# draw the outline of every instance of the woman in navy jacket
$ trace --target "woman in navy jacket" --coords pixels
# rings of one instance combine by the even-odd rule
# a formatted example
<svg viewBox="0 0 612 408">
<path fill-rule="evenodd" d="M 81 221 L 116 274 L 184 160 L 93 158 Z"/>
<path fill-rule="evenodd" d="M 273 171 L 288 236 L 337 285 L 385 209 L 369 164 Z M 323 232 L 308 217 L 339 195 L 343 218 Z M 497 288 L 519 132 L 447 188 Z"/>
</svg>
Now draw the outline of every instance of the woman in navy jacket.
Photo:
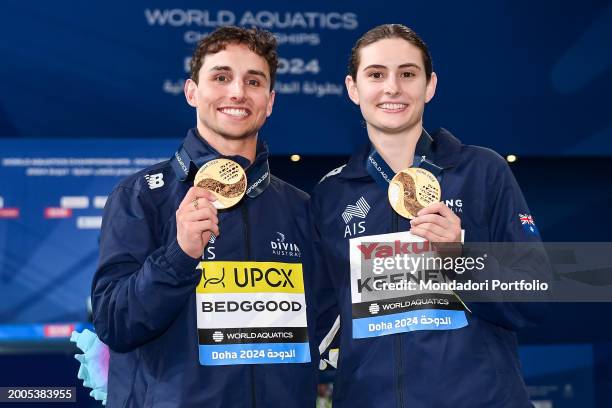
<svg viewBox="0 0 612 408">
<path fill-rule="evenodd" d="M 520 370 L 515 329 L 532 323 L 540 317 L 539 309 L 516 303 L 489 302 L 462 303 L 460 290 L 441 292 L 393 292 L 390 285 L 415 276 L 422 280 L 436 276 L 437 271 L 422 270 L 414 274 L 381 272 L 382 259 L 411 255 L 415 260 L 428 241 L 437 243 L 484 242 L 539 242 L 539 236 L 519 187 L 504 159 L 489 149 L 465 145 L 445 129 L 429 134 L 423 128 L 424 105 L 434 97 L 437 81 L 426 44 L 410 29 L 397 23 L 375 27 L 362 36 L 353 47 L 346 84 L 349 97 L 360 109 L 365 120 L 369 143 L 351 157 L 346 165 L 332 171 L 316 186 L 311 199 L 311 213 L 315 237 L 315 252 L 320 253 L 316 287 L 318 314 L 339 309 L 339 356 L 334 392 L 334 407 L 470 407 L 531 407 Z M 429 171 L 441 184 L 441 200 L 425 206 L 411 219 L 401 216 L 391 207 L 388 197 L 389 182 L 395 174 L 408 167 L 418 167 Z M 474 270 L 457 277 L 483 283 L 495 279 L 529 279 L 538 273 L 533 267 L 534 261 L 543 259 L 539 250 L 502 264 L 491 257 L 482 271 Z"/>
</svg>

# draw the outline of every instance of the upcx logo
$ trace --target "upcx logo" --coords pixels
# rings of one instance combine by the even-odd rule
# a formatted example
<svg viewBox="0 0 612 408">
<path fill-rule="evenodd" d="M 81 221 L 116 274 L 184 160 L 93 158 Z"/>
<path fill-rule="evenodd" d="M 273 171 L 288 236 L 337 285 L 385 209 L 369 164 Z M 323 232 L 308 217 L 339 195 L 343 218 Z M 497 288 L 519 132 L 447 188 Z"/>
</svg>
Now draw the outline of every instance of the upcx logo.
<svg viewBox="0 0 612 408">
<path fill-rule="evenodd" d="M 206 288 L 208 284 L 215 285 L 221 284 L 220 285 L 225 288 L 224 278 L 225 278 L 225 268 L 217 269 L 213 268 L 209 268 L 208 275 L 206 268 L 202 266 L 202 277 L 203 287 Z"/>
</svg>

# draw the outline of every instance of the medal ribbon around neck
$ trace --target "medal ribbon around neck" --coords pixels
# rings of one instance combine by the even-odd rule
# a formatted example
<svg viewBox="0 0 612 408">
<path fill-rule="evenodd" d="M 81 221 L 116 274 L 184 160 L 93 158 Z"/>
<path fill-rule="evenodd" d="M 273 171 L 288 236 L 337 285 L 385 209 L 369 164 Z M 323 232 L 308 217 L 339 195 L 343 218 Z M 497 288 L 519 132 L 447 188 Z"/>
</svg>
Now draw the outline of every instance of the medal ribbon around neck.
<svg viewBox="0 0 612 408">
<path fill-rule="evenodd" d="M 256 163 L 248 168 L 246 172 L 246 190 L 242 193 L 250 198 L 255 198 L 265 190 L 270 183 L 270 173 L 268 160 L 260 160 L 258 164 L 256 159 Z M 177 151 L 171 161 L 172 166 L 181 181 L 187 180 L 197 166 L 196 162 L 189 154 L 182 145 Z M 213 153 L 199 159 L 199 162 L 204 162 L 200 168 L 206 167 L 209 162 L 220 159 L 230 161 L 242 168 L 239 164 L 232 160 Z"/>
<path fill-rule="evenodd" d="M 425 154 L 429 146 L 422 146 L 426 143 L 420 143 L 425 137 L 430 137 L 424 130 L 425 134 L 420 137 L 412 167 L 402 170 L 396 174 L 377 151 L 374 147 L 366 159 L 366 169 L 382 190 L 386 191 L 392 208 L 399 214 L 406 218 L 412 219 L 420 209 L 434 202 L 440 201 L 441 195 L 440 185 L 436 176 L 440 177 L 442 168 L 427 159 Z"/>
</svg>

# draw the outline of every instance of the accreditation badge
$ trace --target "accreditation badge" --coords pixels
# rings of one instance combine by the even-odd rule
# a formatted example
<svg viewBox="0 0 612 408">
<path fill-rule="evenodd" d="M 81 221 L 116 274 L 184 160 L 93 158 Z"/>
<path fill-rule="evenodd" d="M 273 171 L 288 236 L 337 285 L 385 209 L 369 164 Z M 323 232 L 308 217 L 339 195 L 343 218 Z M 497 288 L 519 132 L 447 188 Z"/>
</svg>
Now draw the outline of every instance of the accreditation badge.
<svg viewBox="0 0 612 408">
<path fill-rule="evenodd" d="M 349 240 L 353 338 L 367 338 L 420 330 L 449 330 L 462 328 L 468 325 L 463 302 L 451 291 L 443 291 L 432 289 L 433 283 L 449 281 L 442 271 L 441 261 L 432 243 L 408 232 L 399 232 L 377 235 L 356 237 Z"/>
<path fill-rule="evenodd" d="M 413 219 L 420 210 L 433 203 L 440 201 L 441 195 L 441 190 L 439 182 L 431 172 L 422 168 L 412 168 L 402 170 L 396 174 L 389 183 L 388 192 L 388 199 L 393 209 L 402 216 L 409 219 Z"/>
<path fill-rule="evenodd" d="M 232 207 L 240 201 L 246 192 L 247 184 L 247 178 L 245 172 L 239 164 L 229 159 L 219 158 L 207 162 L 197 171 L 194 181 L 194 186 L 203 188 L 212 192 L 217 199 L 213 204 L 217 209 L 224 209 Z"/>
<path fill-rule="evenodd" d="M 310 357 L 302 266 L 302 263 L 218 261 L 206 261 L 199 263 L 202 273 L 202 277 L 196 289 L 197 322 L 199 342 L 199 361 L 201 365 L 211 366 L 222 365 L 299 363 L 310 362 Z"/>
</svg>

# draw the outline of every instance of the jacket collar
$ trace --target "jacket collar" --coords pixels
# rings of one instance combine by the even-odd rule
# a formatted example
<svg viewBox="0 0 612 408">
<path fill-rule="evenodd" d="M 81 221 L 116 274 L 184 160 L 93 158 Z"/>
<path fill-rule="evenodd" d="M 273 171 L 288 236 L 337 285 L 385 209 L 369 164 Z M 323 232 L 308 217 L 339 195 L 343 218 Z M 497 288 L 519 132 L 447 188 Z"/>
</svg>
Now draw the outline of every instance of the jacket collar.
<svg viewBox="0 0 612 408">
<path fill-rule="evenodd" d="M 433 163 L 442 168 L 445 169 L 455 166 L 459 159 L 462 143 L 447 130 L 442 128 L 430 134 L 423 130 L 416 147 L 415 152 L 416 157 L 424 155 L 431 159 Z M 346 166 L 339 175 L 342 178 L 350 179 L 366 177 L 370 177 L 365 165 L 367 158 L 373 147 L 370 141 L 364 145 L 354 154 L 350 158 Z"/>
<path fill-rule="evenodd" d="M 198 169 L 206 162 L 219 158 L 224 158 L 232 160 L 238 163 L 244 168 L 249 180 L 247 194 L 253 198 L 261 193 L 268 186 L 270 177 L 268 161 L 269 151 L 267 145 L 264 141 L 258 140 L 256 150 L 256 156 L 253 163 L 244 157 L 238 155 L 230 156 L 222 155 L 214 148 L 200 135 L 196 128 L 189 130 L 182 144 L 176 152 L 171 160 L 172 167 L 178 179 L 184 182 L 192 182 Z"/>
<path fill-rule="evenodd" d="M 264 141 L 258 140 L 257 144 L 255 161 L 251 164 L 249 160 L 239 155 L 227 156 L 220 153 L 213 147 L 200 135 L 196 128 L 189 130 L 182 144 L 171 159 L 172 165 L 178 178 L 182 181 L 187 181 L 192 180 L 199 168 L 206 162 L 219 158 L 224 158 L 232 160 L 240 164 L 248 173 L 253 170 L 268 162 L 269 151 L 267 145 Z"/>
</svg>

